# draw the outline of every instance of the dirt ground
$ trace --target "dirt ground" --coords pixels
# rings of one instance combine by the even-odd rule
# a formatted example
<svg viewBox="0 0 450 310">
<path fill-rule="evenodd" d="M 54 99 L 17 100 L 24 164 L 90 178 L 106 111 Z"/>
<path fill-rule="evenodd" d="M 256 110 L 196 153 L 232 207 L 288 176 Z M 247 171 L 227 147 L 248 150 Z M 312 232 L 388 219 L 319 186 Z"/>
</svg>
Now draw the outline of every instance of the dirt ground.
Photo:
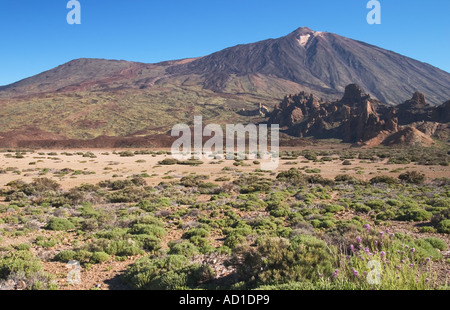
<svg viewBox="0 0 450 310">
<path fill-rule="evenodd" d="M 234 167 L 232 160 L 219 161 L 210 159 L 203 159 L 204 164 L 197 166 L 173 165 L 159 166 L 158 162 L 166 158 L 171 158 L 171 155 L 136 155 L 132 157 L 122 157 L 117 154 L 113 154 L 114 151 L 118 153 L 123 150 L 113 149 L 85 149 L 81 150 L 52 150 L 36 151 L 32 154 L 28 153 L 21 159 L 4 157 L 5 153 L 0 155 L 0 169 L 21 171 L 20 175 L 13 171 L 6 173 L 0 174 L 0 188 L 12 181 L 19 179 L 29 183 L 35 178 L 44 176 L 58 181 L 64 189 L 69 189 L 80 185 L 84 183 L 95 184 L 103 180 L 115 178 L 122 179 L 144 173 L 152 176 L 145 178 L 149 186 L 155 186 L 163 181 L 167 181 L 171 176 L 176 178 L 190 173 L 209 175 L 212 181 L 225 173 L 221 170 L 225 167 L 235 168 L 243 172 L 252 172 L 261 168 L 261 164 L 255 164 L 250 160 L 244 162 L 249 166 Z M 326 178 L 333 178 L 340 174 L 347 174 L 366 181 L 371 179 L 377 174 L 389 175 L 395 177 L 405 170 L 414 170 L 423 173 L 430 178 L 450 177 L 450 167 L 417 165 L 413 163 L 408 165 L 387 164 L 388 159 L 376 163 L 354 159 L 351 166 L 343 166 L 341 160 L 337 159 L 331 162 L 319 163 L 302 163 L 302 158 L 295 160 L 284 160 L 280 159 L 278 168 L 273 171 L 275 173 L 292 168 L 320 169 L 320 175 Z M 70 172 L 64 176 L 59 176 L 54 173 L 67 168 L 86 173 L 74 175 Z M 83 157 L 74 153 L 79 152 L 85 153 L 89 151 L 94 154 L 96 158 Z M 49 171 L 44 175 L 40 174 L 46 167 Z M 72 156 L 63 155 L 64 152 L 72 153 Z M 38 152 L 45 152 L 45 155 L 39 155 Z M 47 155 L 47 154 L 55 153 L 59 155 Z M 126 149 L 132 152 L 136 150 Z"/>
<path fill-rule="evenodd" d="M 193 173 L 210 176 L 210 181 L 214 181 L 220 177 L 227 177 L 233 179 L 234 175 L 233 171 L 253 172 L 261 166 L 251 160 L 244 161 L 246 166 L 234 166 L 232 160 L 220 160 L 203 159 L 203 164 L 199 166 L 171 165 L 162 166 L 157 163 L 166 158 L 171 158 L 171 155 L 137 155 L 130 157 L 121 157 L 118 153 L 122 151 L 136 151 L 131 149 L 124 150 L 116 149 L 81 149 L 79 150 L 36 150 L 32 153 L 26 153 L 23 158 L 9 158 L 4 155 L 13 153 L 0 153 L 0 170 L 4 172 L 0 174 L 0 189 L 5 187 L 10 181 L 19 180 L 31 183 L 35 177 L 46 177 L 56 180 L 67 190 L 85 183 L 96 184 L 103 180 L 122 179 L 145 173 L 150 177 L 143 177 L 149 186 L 156 186 L 161 182 Z M 334 161 L 322 163 L 303 162 L 303 157 L 292 160 L 280 160 L 278 168 L 271 173 L 266 175 L 274 178 L 277 173 L 291 168 L 312 169 L 320 169 L 319 174 L 325 178 L 333 178 L 338 175 L 345 174 L 367 181 L 379 174 L 395 177 L 406 170 L 424 173 L 429 178 L 450 177 L 450 167 L 417 165 L 413 163 L 406 165 L 398 165 L 388 164 L 387 160 L 376 162 L 363 161 L 358 159 L 351 160 L 351 165 L 344 166 L 337 156 Z M 127 289 L 117 277 L 139 257 L 130 257 L 123 261 L 115 261 L 91 266 L 89 270 L 83 270 L 81 275 L 83 280 L 81 285 L 69 285 L 66 281 L 66 276 L 69 270 L 66 264 L 43 259 L 44 270 L 56 276 L 56 280 L 60 289 L 66 290 L 93 289 Z M 393 231 L 415 233 L 418 229 L 404 223 L 397 223 L 389 229 Z M 0 245 L 4 246 L 29 242 L 33 236 L 1 240 Z M 84 157 L 76 152 L 90 152 L 94 154 L 95 158 Z M 51 257 L 55 253 L 46 253 L 44 249 L 36 255 L 42 257 L 47 256 Z M 72 169 L 69 173 L 62 176 L 59 172 L 64 169 Z M 170 236 L 169 231 L 169 239 L 178 239 L 179 235 Z M 225 166 L 233 170 L 224 171 Z M 55 232 L 43 232 L 50 235 Z M 66 234 L 63 238 L 72 238 Z M 450 244 L 447 236 L 446 242 Z M 65 240 L 69 244 L 71 240 Z"/>
</svg>

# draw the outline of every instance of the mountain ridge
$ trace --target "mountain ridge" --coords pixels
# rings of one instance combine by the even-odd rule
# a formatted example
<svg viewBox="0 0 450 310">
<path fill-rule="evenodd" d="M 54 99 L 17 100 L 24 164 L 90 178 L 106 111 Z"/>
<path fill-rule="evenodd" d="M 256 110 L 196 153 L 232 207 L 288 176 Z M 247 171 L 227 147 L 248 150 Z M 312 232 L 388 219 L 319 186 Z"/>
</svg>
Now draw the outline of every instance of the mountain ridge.
<svg viewBox="0 0 450 310">
<path fill-rule="evenodd" d="M 394 106 L 401 104 L 414 93 L 418 91 L 424 95 L 431 107 L 450 100 L 450 74 L 435 67 L 369 44 L 327 32 L 314 31 L 304 26 L 280 38 L 263 40 L 255 43 L 237 45 L 202 57 L 166 61 L 154 64 L 116 60 L 82 58 L 70 61 L 55 68 L 0 88 L 0 132 L 15 133 L 31 126 L 53 134 L 65 136 L 69 139 L 92 139 L 102 136 L 125 137 L 165 134 L 177 123 L 191 123 L 194 115 L 203 115 L 205 121 L 219 124 L 261 122 L 261 113 L 247 113 L 259 105 L 271 109 L 288 94 L 296 94 L 303 91 L 327 101 L 341 99 L 347 85 L 358 84 L 380 105 L 386 104 Z M 427 120 L 435 114 L 443 116 L 448 110 L 448 104 L 433 112 L 417 107 L 415 115 L 407 114 L 415 121 Z"/>
<path fill-rule="evenodd" d="M 27 88 L 27 82 L 34 81 L 47 91 L 61 91 L 63 87 L 56 89 L 46 88 L 46 84 L 56 81 L 46 79 L 45 75 L 54 75 L 58 78 L 58 72 L 65 70 L 65 76 L 71 76 L 72 82 L 68 78 L 63 86 L 76 86 L 81 82 L 90 82 L 104 85 L 108 83 L 119 82 L 128 87 L 152 87 L 154 82 L 171 83 L 175 80 L 195 80 L 203 88 L 221 93 L 244 92 L 267 95 L 264 91 L 272 82 L 278 86 L 270 90 L 279 97 L 287 94 L 293 87 L 292 82 L 297 87 L 329 99 L 343 92 L 346 85 L 356 83 L 365 89 L 375 98 L 385 103 L 393 105 L 401 103 L 407 95 L 415 91 L 423 92 L 434 106 L 450 98 L 450 74 L 429 64 L 421 62 L 361 41 L 351 39 L 329 32 L 314 31 L 306 27 L 301 27 L 280 38 L 263 40 L 253 43 L 236 45 L 202 57 L 168 61 L 152 64 L 119 60 L 92 59 L 80 58 L 34 76 L 0 88 L 0 97 L 8 97 L 23 93 L 40 93 L 33 88 Z M 84 76 L 84 80 L 80 81 L 79 76 L 73 77 L 74 72 L 73 68 L 78 66 Z M 135 72 L 140 72 L 141 80 Z M 63 77 L 55 82 L 62 82 Z"/>
</svg>

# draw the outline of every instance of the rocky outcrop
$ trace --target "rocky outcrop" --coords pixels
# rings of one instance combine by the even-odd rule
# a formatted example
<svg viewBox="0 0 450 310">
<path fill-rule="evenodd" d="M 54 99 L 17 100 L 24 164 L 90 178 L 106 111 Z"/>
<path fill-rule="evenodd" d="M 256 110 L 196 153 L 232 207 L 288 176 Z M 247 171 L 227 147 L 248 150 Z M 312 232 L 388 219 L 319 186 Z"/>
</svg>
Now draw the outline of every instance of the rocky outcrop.
<svg viewBox="0 0 450 310">
<path fill-rule="evenodd" d="M 239 115 L 246 116 L 259 116 L 264 118 L 270 116 L 270 112 L 269 109 L 260 103 L 258 108 L 253 110 L 251 110 L 243 109 L 237 112 Z"/>
<path fill-rule="evenodd" d="M 411 99 L 401 104 L 396 107 L 396 113 L 401 125 L 409 124 L 414 122 L 423 121 L 431 121 L 433 117 L 433 112 L 435 108 L 428 104 L 423 93 L 416 92 Z"/>
<path fill-rule="evenodd" d="M 397 131 L 397 123 L 395 119 L 387 117 L 392 111 L 388 109 L 384 109 L 379 101 L 372 99 L 370 95 L 364 94 L 360 87 L 355 84 L 351 84 L 346 87 L 344 95 L 341 100 L 333 102 L 324 102 L 305 92 L 285 97 L 281 104 L 275 108 L 269 121 L 270 124 L 279 124 L 281 128 L 290 134 L 302 137 L 312 136 L 318 138 L 336 138 L 341 139 L 345 142 L 355 142 L 368 140 L 376 136 L 379 131 Z"/>
<path fill-rule="evenodd" d="M 407 135 L 405 139 L 397 138 L 392 141 L 423 141 L 429 146 L 429 140 L 411 138 L 411 136 L 418 136 L 417 131 L 428 137 L 434 135 L 437 131 L 441 132 L 447 125 L 441 123 L 448 122 L 449 115 L 450 101 L 438 107 L 430 106 L 422 93 L 416 92 L 411 99 L 396 107 L 386 105 L 366 94 L 362 90 L 357 84 L 351 84 L 346 87 L 342 99 L 332 102 L 324 102 L 312 95 L 302 92 L 296 95 L 290 95 L 285 97 L 278 107 L 276 106 L 268 122 L 270 124 L 279 124 L 281 129 L 291 135 L 302 137 L 327 138 L 336 138 L 348 143 L 379 145 L 391 135 L 403 131 L 405 126 L 410 124 L 412 129 L 405 130 L 400 136 Z"/>
<path fill-rule="evenodd" d="M 409 126 L 391 135 L 384 140 L 382 144 L 386 146 L 431 146 L 435 143 L 432 138 L 420 131 L 412 127 Z"/>
<path fill-rule="evenodd" d="M 433 115 L 433 120 L 438 121 L 436 122 L 446 123 L 450 122 L 450 100 L 439 106 L 434 110 Z"/>
</svg>

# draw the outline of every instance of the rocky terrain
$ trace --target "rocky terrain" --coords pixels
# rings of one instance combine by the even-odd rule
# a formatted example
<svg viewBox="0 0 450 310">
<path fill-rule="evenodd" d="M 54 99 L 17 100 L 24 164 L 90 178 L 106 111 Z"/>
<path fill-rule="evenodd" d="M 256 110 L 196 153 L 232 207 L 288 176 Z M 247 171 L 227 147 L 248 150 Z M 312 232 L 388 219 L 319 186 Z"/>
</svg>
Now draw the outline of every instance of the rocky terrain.
<svg viewBox="0 0 450 310">
<path fill-rule="evenodd" d="M 221 290 L 279 289 L 284 290 L 433 290 L 447 289 L 450 266 L 450 204 L 449 191 L 450 153 L 444 148 L 353 148 L 343 145 L 330 144 L 319 147 L 299 147 L 281 150 L 280 166 L 273 171 L 260 170 L 261 164 L 252 160 L 219 160 L 209 157 L 189 163 L 174 162 L 167 151 L 154 149 L 0 150 L 0 290 L 122 290 L 126 289 L 171 290 Z M 383 280 L 377 287 L 354 275 L 372 272 L 368 260 L 380 261 Z M 80 282 L 73 282 L 73 271 L 78 272 Z"/>
<path fill-rule="evenodd" d="M 433 142 L 432 137 L 436 137 L 442 140 L 448 139 L 449 101 L 437 107 L 428 104 L 424 94 L 420 92 L 415 92 L 412 98 L 395 107 L 385 105 L 368 94 L 364 94 L 360 86 L 351 83 L 346 88 L 342 99 L 331 102 L 326 102 L 313 95 L 302 92 L 295 95 L 286 96 L 280 104 L 276 106 L 269 119 L 268 124 L 279 124 L 282 129 L 289 134 L 298 137 L 331 138 L 336 138 L 348 143 L 356 143 L 360 145 L 373 146 L 381 144 L 390 145 L 398 144 L 405 145 L 417 144 L 430 146 Z"/>
</svg>

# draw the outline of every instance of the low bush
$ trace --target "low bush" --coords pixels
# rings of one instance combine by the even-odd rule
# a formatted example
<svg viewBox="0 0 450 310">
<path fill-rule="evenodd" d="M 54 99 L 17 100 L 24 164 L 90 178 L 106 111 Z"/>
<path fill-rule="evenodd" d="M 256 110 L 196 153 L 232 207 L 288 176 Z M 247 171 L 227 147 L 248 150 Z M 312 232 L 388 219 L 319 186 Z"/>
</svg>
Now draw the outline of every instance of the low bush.
<svg viewBox="0 0 450 310">
<path fill-rule="evenodd" d="M 62 231 L 66 231 L 75 229 L 75 225 L 73 223 L 66 219 L 62 218 L 51 218 L 48 222 L 45 228 L 49 230 Z"/>
<path fill-rule="evenodd" d="M 152 252 L 158 251 L 161 247 L 161 239 L 155 236 L 156 235 L 138 234 L 140 235 L 134 235 L 133 238 L 134 240 L 138 241 L 140 245 L 143 249 L 147 251 Z"/>
<path fill-rule="evenodd" d="M 104 252 L 94 252 L 90 258 L 90 262 L 92 263 L 96 263 L 96 264 L 105 262 L 109 260 L 110 259 L 110 255 Z"/>
<path fill-rule="evenodd" d="M 209 266 L 190 263 L 188 259 L 184 256 L 178 255 L 170 255 L 163 258 L 142 258 L 138 260 L 127 269 L 124 275 L 124 280 L 134 288 L 138 289 L 155 290 L 169 290 L 192 289 L 198 288 L 202 284 L 212 279 L 213 272 Z"/>
<path fill-rule="evenodd" d="M 275 238 L 262 238 L 258 240 L 256 246 L 243 246 L 238 248 L 233 251 L 234 255 L 230 262 L 236 269 L 239 276 L 243 281 L 247 282 L 250 287 L 256 287 L 260 285 L 264 285 L 288 283 L 296 281 L 314 281 L 319 279 L 320 275 L 326 277 L 332 274 L 333 257 L 332 248 L 323 241 L 312 236 L 300 235 L 291 239 Z"/>
<path fill-rule="evenodd" d="M 396 219 L 402 221 L 415 221 L 413 222 L 427 221 L 431 219 L 432 215 L 431 213 L 423 209 L 417 208 L 412 207 L 412 208 L 401 209 L 400 211 L 400 215 L 398 215 Z"/>
<path fill-rule="evenodd" d="M 152 224 L 134 224 L 130 230 L 130 233 L 139 235 L 140 234 L 150 235 L 154 236 L 158 238 L 161 238 L 165 236 L 166 232 L 164 228 L 160 226 Z"/>
<path fill-rule="evenodd" d="M 7 254 L 4 257 L 0 258 L 0 279 L 6 280 L 10 274 L 15 273 L 22 273 L 26 276 L 30 276 L 34 273 L 42 270 L 42 266 L 41 262 L 38 258 L 34 257 L 30 251 L 15 251 Z"/>
<path fill-rule="evenodd" d="M 415 184 L 419 185 L 424 183 L 426 179 L 426 178 L 425 174 L 420 173 L 416 171 L 410 171 L 412 172 L 407 172 L 400 175 L 399 174 L 399 179 L 406 182 L 407 183 Z"/>
<path fill-rule="evenodd" d="M 383 183 L 391 185 L 394 184 L 398 184 L 398 180 L 392 177 L 386 176 L 377 176 L 373 178 L 370 181 L 371 184 Z"/>
<path fill-rule="evenodd" d="M 444 251 L 447 249 L 447 245 L 446 242 L 441 239 L 434 237 L 427 237 L 429 238 L 424 238 L 423 240 L 431 244 L 433 247 L 442 251 Z"/>
<path fill-rule="evenodd" d="M 159 165 L 174 165 L 178 164 L 178 160 L 173 158 L 167 158 L 163 160 L 158 162 Z"/>
<path fill-rule="evenodd" d="M 195 255 L 199 254 L 198 248 L 193 244 L 191 242 L 185 241 L 181 241 L 183 242 L 173 242 L 169 243 L 169 254 L 172 255 L 182 255 L 189 258 L 189 257 L 193 257 Z"/>
<path fill-rule="evenodd" d="M 422 233 L 435 233 L 436 231 L 437 230 L 433 227 L 429 226 L 424 226 L 422 227 L 421 227 L 419 231 Z"/>
<path fill-rule="evenodd" d="M 450 234 L 450 220 L 443 220 L 437 225 L 437 229 L 439 233 L 443 233 Z"/>
<path fill-rule="evenodd" d="M 54 257 L 54 260 L 62 262 L 67 262 L 75 259 L 76 252 L 72 250 L 65 250 L 60 252 Z"/>
</svg>

